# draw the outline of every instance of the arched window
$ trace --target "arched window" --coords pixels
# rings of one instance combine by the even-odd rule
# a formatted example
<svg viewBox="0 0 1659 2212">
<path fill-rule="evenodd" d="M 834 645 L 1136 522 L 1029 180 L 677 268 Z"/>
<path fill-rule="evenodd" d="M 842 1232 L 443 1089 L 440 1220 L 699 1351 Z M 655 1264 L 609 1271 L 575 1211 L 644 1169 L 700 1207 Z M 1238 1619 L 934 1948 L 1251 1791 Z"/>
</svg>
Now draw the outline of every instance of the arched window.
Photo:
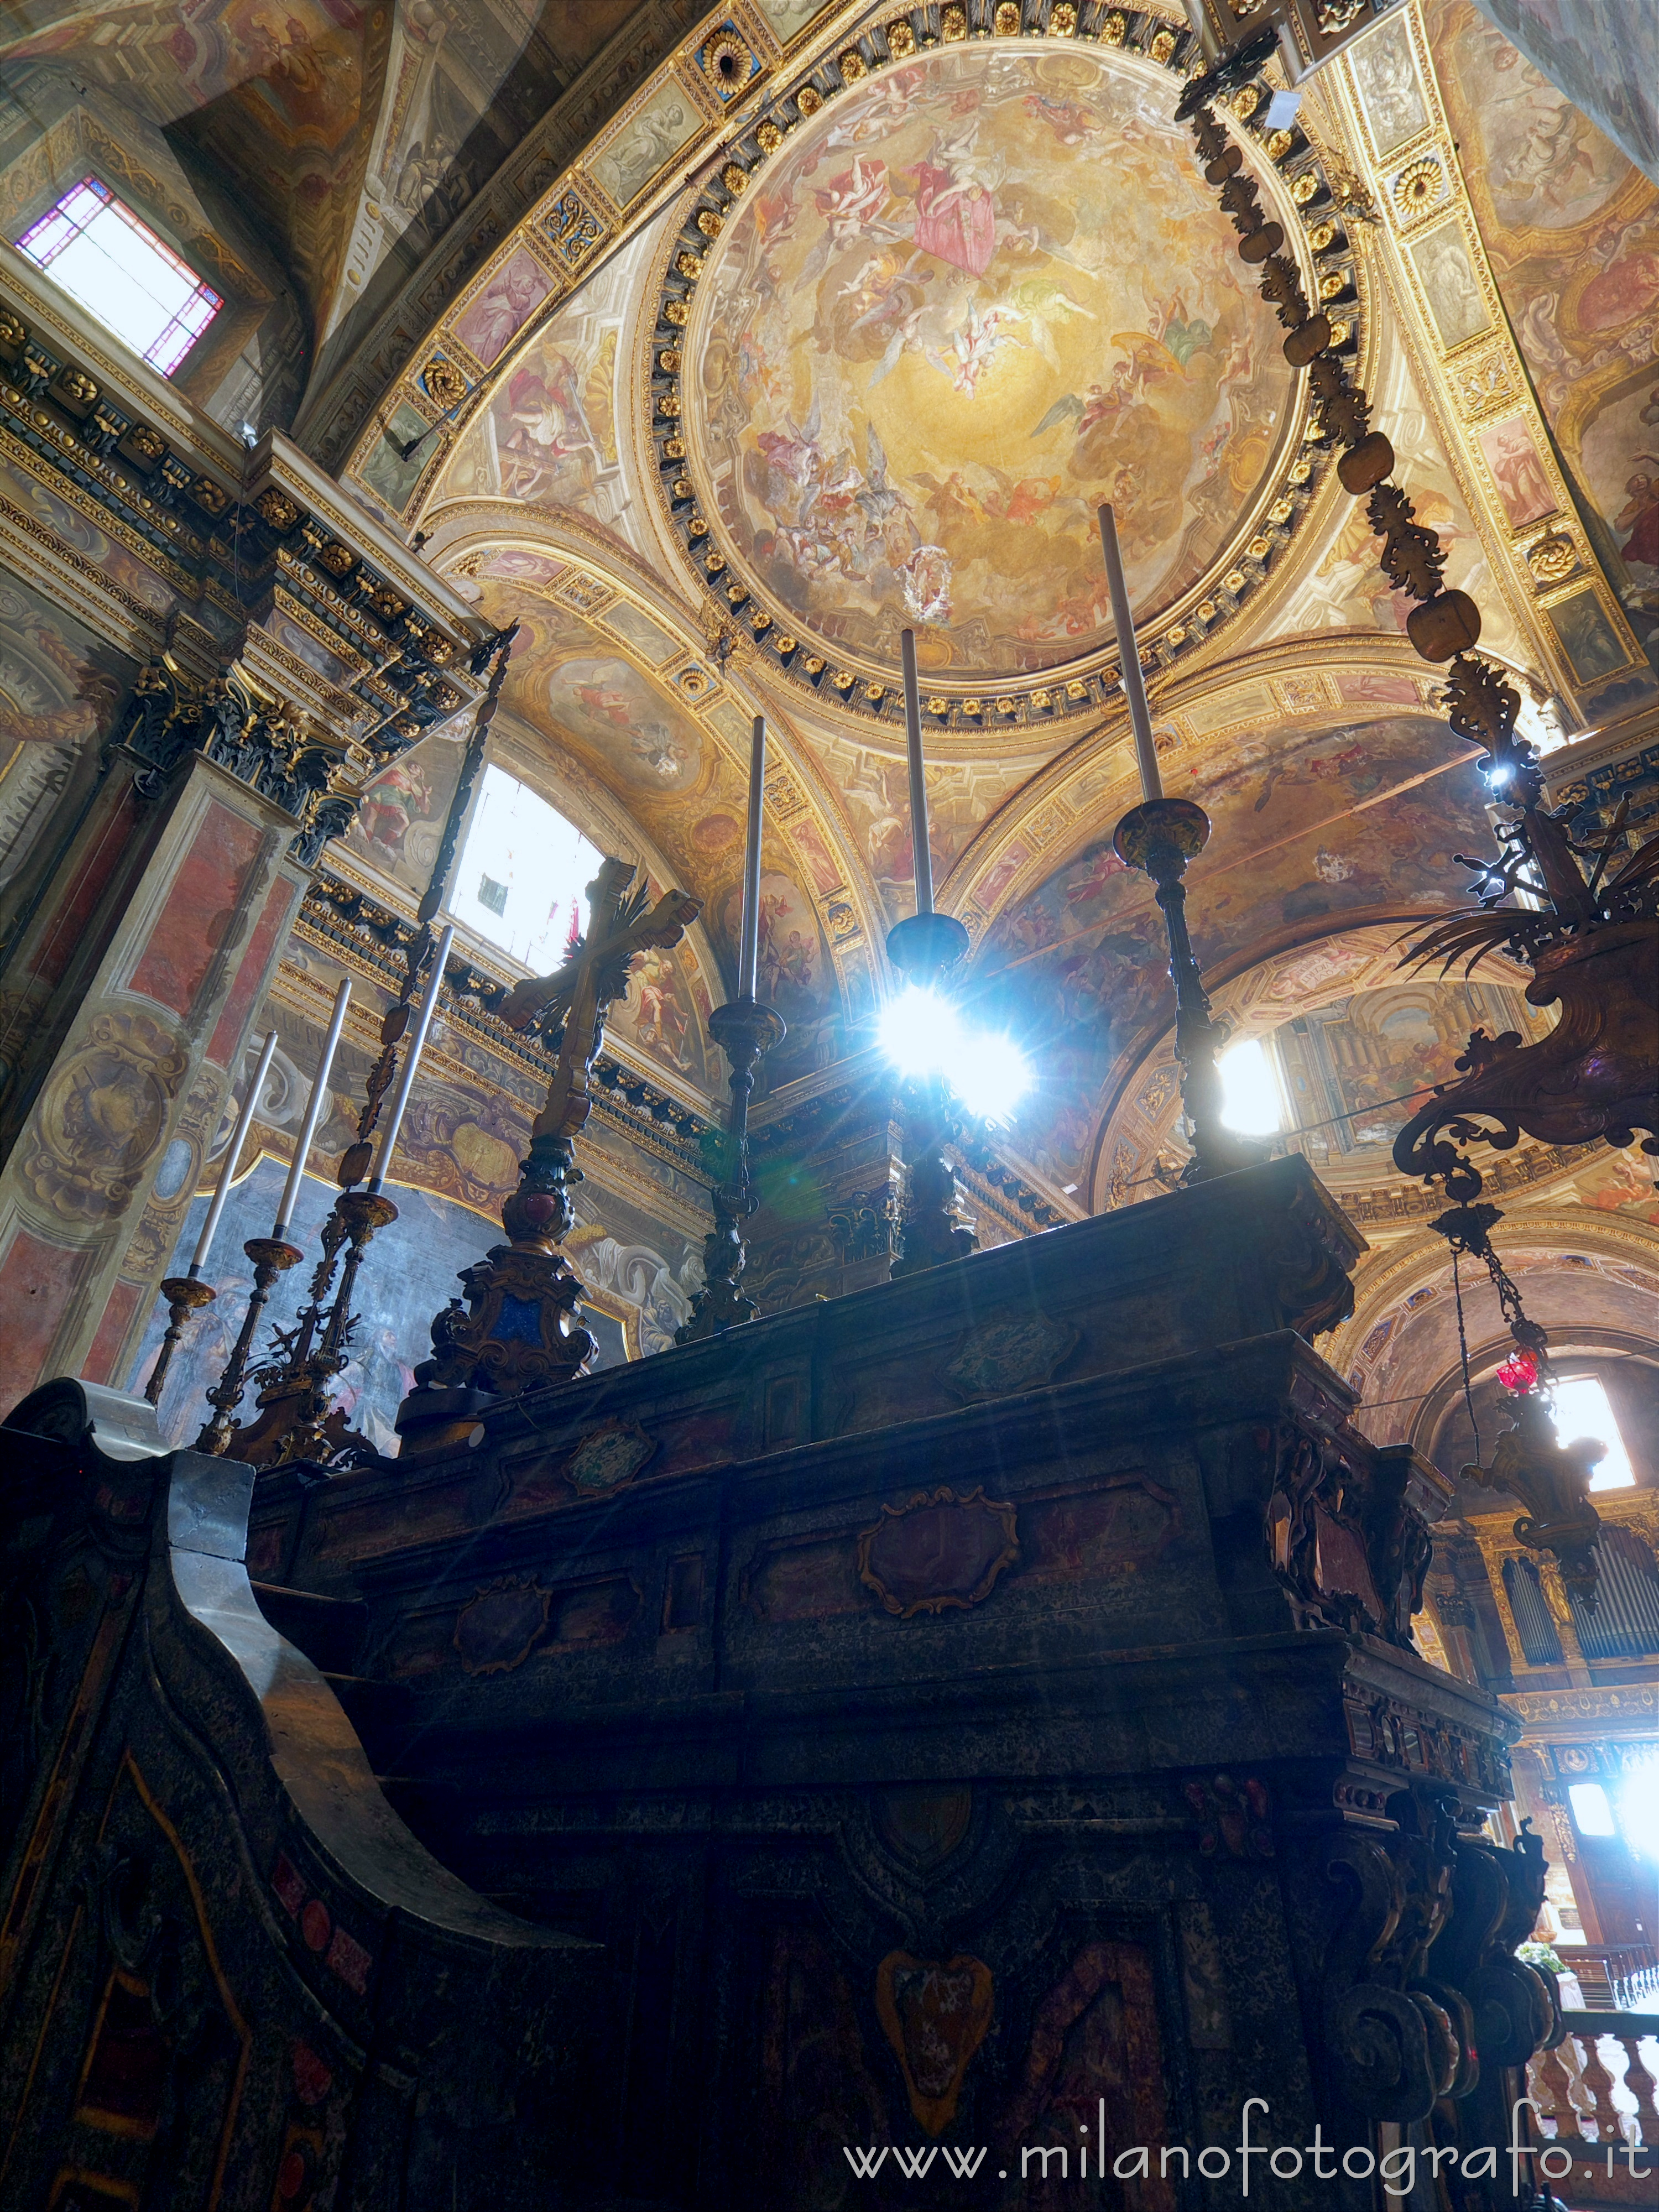
<svg viewBox="0 0 1659 2212">
<path fill-rule="evenodd" d="M 556 969 L 572 937 L 585 932 L 587 921 L 586 888 L 597 874 L 603 855 L 539 793 L 493 763 L 486 768 L 448 901 L 448 911 L 459 924 L 539 974 Z"/>
<path fill-rule="evenodd" d="M 1636 1476 L 1603 1382 L 1594 1375 L 1562 1377 L 1554 1387 L 1554 1425 L 1558 1440 L 1564 1444 L 1590 1437 L 1603 1446 L 1603 1457 L 1591 1472 L 1590 1489 L 1596 1492 L 1634 1486 Z"/>
<path fill-rule="evenodd" d="M 1531 1560 L 1511 1557 L 1504 1563 L 1503 1580 L 1526 1662 L 1532 1665 L 1561 1664 L 1565 1655 L 1542 1589 L 1537 1568 Z"/>
</svg>

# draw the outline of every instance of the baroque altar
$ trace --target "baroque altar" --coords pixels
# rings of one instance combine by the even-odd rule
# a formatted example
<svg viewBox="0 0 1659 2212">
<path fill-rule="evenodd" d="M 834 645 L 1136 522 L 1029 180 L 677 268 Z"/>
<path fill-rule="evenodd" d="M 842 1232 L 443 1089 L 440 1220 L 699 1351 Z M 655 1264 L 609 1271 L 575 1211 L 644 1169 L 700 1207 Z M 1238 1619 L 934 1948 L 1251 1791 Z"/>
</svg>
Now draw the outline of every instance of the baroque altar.
<svg viewBox="0 0 1659 2212">
<path fill-rule="evenodd" d="M 1445 1482 L 1409 1448 L 1372 1448 L 1311 1340 L 1346 1313 L 1358 1237 L 1294 1157 L 483 1409 L 469 1435 L 422 1458 L 336 1473 L 295 1462 L 265 1471 L 159 1447 L 148 1407 L 73 1383 L 47 1385 L 6 1428 L 10 1617 L 26 1601 L 46 1666 L 24 1748 L 9 1767 L 3 2102 L 17 2126 L 7 2202 L 45 2203 L 70 2169 L 151 2202 L 193 2203 L 211 2172 L 234 2203 L 679 2207 L 1060 2202 L 1158 2208 L 1230 2200 L 1237 2179 L 1159 2168 L 1161 2147 L 1237 2146 L 1244 2100 L 1266 2097 L 1257 2140 L 1391 2154 L 1504 2146 L 1524 2060 L 1558 2027 L 1547 1984 L 1513 1957 L 1542 1896 L 1542 1851 L 1488 1839 L 1516 1726 L 1490 1697 L 1421 1659 L 1409 1637 Z M 1275 2203 L 1372 2203 L 1374 2180 L 1265 2178 Z M 1448 2184 L 1456 2206 L 1513 2201 L 1502 2155 Z"/>
</svg>

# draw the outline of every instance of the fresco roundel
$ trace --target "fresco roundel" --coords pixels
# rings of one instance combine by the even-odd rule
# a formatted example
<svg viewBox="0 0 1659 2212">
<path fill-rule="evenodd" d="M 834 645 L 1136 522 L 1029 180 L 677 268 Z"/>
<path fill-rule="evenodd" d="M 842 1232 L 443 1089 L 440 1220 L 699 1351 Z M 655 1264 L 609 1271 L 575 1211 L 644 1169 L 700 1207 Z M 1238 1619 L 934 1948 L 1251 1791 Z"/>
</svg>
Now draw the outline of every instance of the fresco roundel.
<svg viewBox="0 0 1659 2212">
<path fill-rule="evenodd" d="M 1115 501 L 1137 616 L 1154 616 L 1197 583 L 1236 535 L 1291 428 L 1293 376 L 1185 139 L 1171 122 L 1169 76 L 1126 54 L 1032 44 L 946 47 L 844 94 L 794 135 L 734 211 L 702 282 L 691 337 L 690 426 L 728 554 L 788 618 L 845 653 L 891 668 L 904 624 L 927 625 L 924 665 L 969 678 L 1048 669 L 1110 644 L 1111 625 L 1094 514 L 1103 499 Z"/>
</svg>

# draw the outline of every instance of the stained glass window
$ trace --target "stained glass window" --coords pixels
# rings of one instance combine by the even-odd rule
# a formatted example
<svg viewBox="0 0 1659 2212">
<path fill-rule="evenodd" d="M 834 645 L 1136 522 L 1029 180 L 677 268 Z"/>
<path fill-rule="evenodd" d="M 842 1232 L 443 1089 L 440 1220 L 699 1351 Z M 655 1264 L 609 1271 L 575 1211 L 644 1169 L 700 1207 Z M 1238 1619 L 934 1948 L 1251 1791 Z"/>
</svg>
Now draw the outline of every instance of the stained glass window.
<svg viewBox="0 0 1659 2212">
<path fill-rule="evenodd" d="M 100 180 L 89 175 L 80 181 L 15 241 L 18 248 L 50 273 L 54 282 L 128 346 L 165 375 L 173 374 L 225 303 L 217 294 Z"/>
</svg>

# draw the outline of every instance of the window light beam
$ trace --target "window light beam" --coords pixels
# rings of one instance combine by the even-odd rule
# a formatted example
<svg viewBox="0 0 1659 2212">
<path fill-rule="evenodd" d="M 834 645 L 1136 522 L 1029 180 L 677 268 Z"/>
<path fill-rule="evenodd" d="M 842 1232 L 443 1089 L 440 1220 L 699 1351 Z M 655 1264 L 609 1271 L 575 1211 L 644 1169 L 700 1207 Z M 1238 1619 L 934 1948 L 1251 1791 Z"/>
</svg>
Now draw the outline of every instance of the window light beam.
<svg viewBox="0 0 1659 2212">
<path fill-rule="evenodd" d="M 1592 1471 L 1589 1489 L 1596 1492 L 1635 1486 L 1636 1476 L 1603 1382 L 1595 1376 L 1565 1376 L 1553 1387 L 1554 1425 L 1557 1441 L 1564 1444 L 1590 1438 L 1605 1447 L 1603 1458 Z"/>
</svg>

